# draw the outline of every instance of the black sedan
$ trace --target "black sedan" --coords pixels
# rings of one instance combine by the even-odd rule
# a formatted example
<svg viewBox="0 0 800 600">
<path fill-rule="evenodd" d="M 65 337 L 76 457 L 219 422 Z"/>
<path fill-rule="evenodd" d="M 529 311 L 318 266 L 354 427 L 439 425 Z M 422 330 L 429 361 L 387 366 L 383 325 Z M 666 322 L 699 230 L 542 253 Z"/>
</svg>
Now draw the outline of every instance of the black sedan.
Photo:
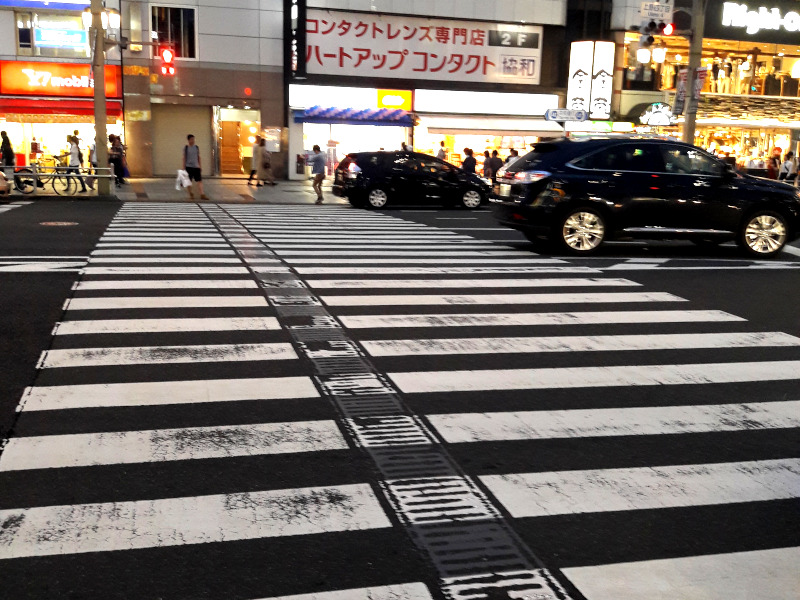
<svg viewBox="0 0 800 600">
<path fill-rule="evenodd" d="M 380 151 L 348 154 L 336 168 L 333 189 L 334 196 L 347 197 L 353 206 L 365 206 L 369 208 L 382 208 L 389 204 L 431 202 L 446 205 L 460 205 L 469 209 L 477 208 L 487 199 L 491 189 L 488 183 L 474 174 L 469 174 L 449 163 L 425 154 L 405 151 L 389 152 Z"/>
<path fill-rule="evenodd" d="M 494 215 L 501 224 L 521 231 L 534 242 L 554 242 L 564 250 L 577 254 L 590 254 L 606 240 L 626 238 L 657 239 L 686 239 L 709 245 L 734 240 L 748 253 L 762 257 L 774 255 L 800 234 L 800 193 L 797 188 L 775 181 L 742 174 L 699 148 L 675 141 L 649 138 L 564 139 L 539 143 L 527 154 L 500 171 L 492 196 Z"/>
</svg>

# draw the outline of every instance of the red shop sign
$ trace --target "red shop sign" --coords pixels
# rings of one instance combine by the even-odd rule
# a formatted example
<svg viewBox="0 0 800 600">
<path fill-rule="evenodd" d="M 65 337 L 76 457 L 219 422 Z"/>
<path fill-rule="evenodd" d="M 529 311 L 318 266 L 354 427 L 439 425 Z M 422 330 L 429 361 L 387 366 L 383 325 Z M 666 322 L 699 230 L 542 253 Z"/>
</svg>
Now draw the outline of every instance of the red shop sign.
<svg viewBox="0 0 800 600">
<path fill-rule="evenodd" d="M 8 95 L 22 95 L 76 97 L 92 97 L 94 93 L 94 82 L 90 65 L 77 63 L 26 62 L 20 61 L 0 61 L 0 93 Z M 116 65 L 106 65 L 105 70 L 106 98 L 121 98 L 120 68 Z"/>
</svg>

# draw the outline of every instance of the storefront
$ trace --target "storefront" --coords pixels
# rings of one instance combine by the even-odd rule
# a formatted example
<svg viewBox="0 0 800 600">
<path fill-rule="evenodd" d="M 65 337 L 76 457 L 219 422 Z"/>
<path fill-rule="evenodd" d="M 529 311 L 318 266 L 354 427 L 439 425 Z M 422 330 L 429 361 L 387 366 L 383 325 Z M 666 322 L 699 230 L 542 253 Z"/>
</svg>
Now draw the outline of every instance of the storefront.
<svg viewBox="0 0 800 600">
<path fill-rule="evenodd" d="M 544 45 L 545 26 L 431 18 L 309 9 L 306 20 L 305 63 L 306 80 L 289 85 L 289 156 L 297 158 L 297 168 L 289 171 L 294 179 L 308 176 L 301 165 L 315 144 L 326 150 L 329 170 L 348 152 L 400 149 L 405 143 L 417 151 L 436 155 L 444 145 L 447 159 L 460 166 L 464 149 L 470 147 L 481 164 L 484 151 L 498 151 L 503 158 L 514 148 L 522 153 L 540 137 L 563 136 L 563 127 L 542 118 L 547 110 L 560 107 L 559 95 L 539 86 L 555 79 L 549 65 L 542 66 L 556 49 Z M 346 79 L 346 87 L 332 84 L 332 76 Z M 386 87 L 374 87 L 376 79 Z"/>
<path fill-rule="evenodd" d="M 800 122 L 800 14 L 797 1 L 777 0 L 766 6 L 755 6 L 718 0 L 709 0 L 706 16 L 701 65 L 703 71 L 702 96 L 698 109 L 695 144 L 719 153 L 732 153 L 742 165 L 772 152 L 773 148 L 797 150 L 791 134 Z M 655 36 L 655 43 L 650 46 L 642 45 L 638 34 L 626 33 L 625 38 L 623 94 L 641 92 L 661 92 L 660 99 L 667 103 L 672 101 L 681 70 L 688 67 L 689 40 L 683 37 Z M 673 128 L 664 129 L 679 135 L 683 117 L 677 117 Z M 631 108 L 623 117 L 634 119 L 641 106 Z"/>
<path fill-rule="evenodd" d="M 95 139 L 93 91 L 94 82 L 89 64 L 15 61 L 0 61 L 0 128 L 7 132 L 17 155 L 17 165 L 23 165 L 43 157 L 61 155 L 70 148 L 66 138 L 77 130 L 84 153 L 88 157 L 88 146 Z M 108 133 L 122 136 L 124 132 L 120 67 L 110 64 L 105 70 L 108 122 Z"/>
</svg>

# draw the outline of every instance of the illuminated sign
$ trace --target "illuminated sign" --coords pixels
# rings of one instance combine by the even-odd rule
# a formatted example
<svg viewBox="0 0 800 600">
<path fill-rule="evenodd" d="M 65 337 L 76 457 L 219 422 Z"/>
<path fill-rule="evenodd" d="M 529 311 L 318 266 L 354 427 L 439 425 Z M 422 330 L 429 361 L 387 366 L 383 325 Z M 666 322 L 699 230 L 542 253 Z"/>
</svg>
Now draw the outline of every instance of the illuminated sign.
<svg viewBox="0 0 800 600">
<path fill-rule="evenodd" d="M 789 32 L 800 32 L 800 13 L 791 10 L 782 15 L 779 8 L 769 8 L 762 6 L 756 10 L 752 10 L 745 4 L 740 4 L 726 1 L 723 5 L 722 20 L 722 25 L 726 27 L 744 28 L 747 34 L 755 34 L 762 30 L 779 30 L 783 29 Z"/>
<path fill-rule="evenodd" d="M 93 97 L 94 82 L 89 64 L 10 61 L 0 61 L 0 94 L 21 95 L 79 97 Z M 106 90 L 106 98 L 121 98 L 120 67 L 108 64 L 105 68 Z"/>
<path fill-rule="evenodd" d="M 36 8 L 55 10 L 82 10 L 90 5 L 90 0 L 51 0 L 47 1 L 43 0 L 0 0 L 0 6 L 14 7 L 31 9 Z"/>
<path fill-rule="evenodd" d="M 705 37 L 749 42 L 776 43 L 796 45 L 798 41 L 798 32 L 800 32 L 800 4 L 795 0 L 769 0 L 768 4 L 757 4 L 753 5 L 741 2 L 721 0 L 708 0 L 705 23 Z"/>
<path fill-rule="evenodd" d="M 48 29 L 36 28 L 34 31 L 34 38 L 35 46 L 41 48 L 57 48 L 81 50 L 87 48 L 88 42 L 88 32 L 84 30 L 54 29 Z"/>
<path fill-rule="evenodd" d="M 610 118 L 615 46 L 613 42 L 602 42 L 583 41 L 571 43 L 567 97 L 567 109 L 588 111 L 590 119 L 603 120 Z"/>
<path fill-rule="evenodd" d="M 669 126 L 675 123 L 676 120 L 670 105 L 665 103 L 653 103 L 640 115 L 639 120 L 643 125 L 654 126 Z"/>
<path fill-rule="evenodd" d="M 381 108 L 410 111 L 412 110 L 412 92 L 409 90 L 396 90 L 378 89 L 377 107 Z"/>
</svg>

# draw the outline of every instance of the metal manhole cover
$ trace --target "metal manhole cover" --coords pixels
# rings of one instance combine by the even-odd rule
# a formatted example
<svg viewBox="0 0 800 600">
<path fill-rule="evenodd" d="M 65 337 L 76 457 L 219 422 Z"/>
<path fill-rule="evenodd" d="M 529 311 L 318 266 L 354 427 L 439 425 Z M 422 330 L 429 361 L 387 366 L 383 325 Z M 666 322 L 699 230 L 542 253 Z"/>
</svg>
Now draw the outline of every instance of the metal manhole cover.
<svg viewBox="0 0 800 600">
<path fill-rule="evenodd" d="M 53 222 L 40 222 L 40 225 L 45 226 L 75 226 L 79 224 L 80 223 L 74 222 L 63 222 L 55 221 Z"/>
</svg>

